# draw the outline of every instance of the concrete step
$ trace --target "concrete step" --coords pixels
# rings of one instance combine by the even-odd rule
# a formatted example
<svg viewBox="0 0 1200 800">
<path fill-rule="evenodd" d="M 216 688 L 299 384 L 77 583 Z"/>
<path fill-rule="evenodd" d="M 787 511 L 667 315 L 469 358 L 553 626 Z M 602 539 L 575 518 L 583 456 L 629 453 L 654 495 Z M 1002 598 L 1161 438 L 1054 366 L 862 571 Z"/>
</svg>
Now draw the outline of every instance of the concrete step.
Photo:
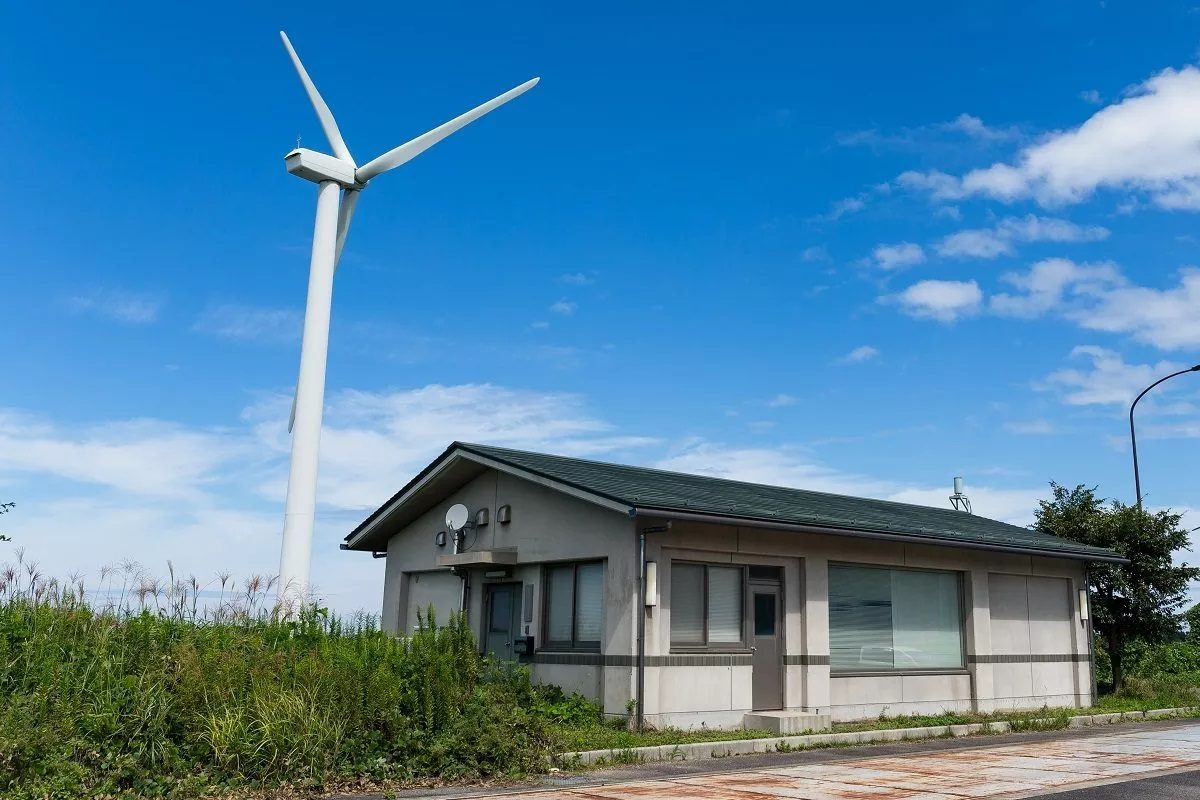
<svg viewBox="0 0 1200 800">
<path fill-rule="evenodd" d="M 743 728 L 754 730 L 764 730 L 780 735 L 792 735 L 813 732 L 829 731 L 831 727 L 831 715 L 789 710 L 761 711 L 744 714 Z"/>
</svg>

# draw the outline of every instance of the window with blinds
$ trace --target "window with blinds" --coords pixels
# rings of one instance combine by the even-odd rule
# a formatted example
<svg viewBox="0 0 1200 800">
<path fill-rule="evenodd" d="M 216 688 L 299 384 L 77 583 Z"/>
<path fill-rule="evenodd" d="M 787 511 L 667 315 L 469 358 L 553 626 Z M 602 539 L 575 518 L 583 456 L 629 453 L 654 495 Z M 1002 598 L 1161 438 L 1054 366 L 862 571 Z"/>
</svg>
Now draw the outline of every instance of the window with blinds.
<svg viewBox="0 0 1200 800">
<path fill-rule="evenodd" d="M 715 648 L 744 646 L 744 567 L 738 567 L 682 563 L 671 563 L 671 642 L 674 647 Z"/>
<path fill-rule="evenodd" d="M 543 639 L 548 649 L 600 650 L 603 628 L 603 564 L 599 562 L 550 566 L 544 570 L 545 592 L 544 634 Z"/>
<path fill-rule="evenodd" d="M 836 672 L 864 672 L 962 668 L 964 664 L 963 649 L 961 582 L 959 573 L 841 565 L 829 566 L 829 626 L 831 669 Z"/>
</svg>

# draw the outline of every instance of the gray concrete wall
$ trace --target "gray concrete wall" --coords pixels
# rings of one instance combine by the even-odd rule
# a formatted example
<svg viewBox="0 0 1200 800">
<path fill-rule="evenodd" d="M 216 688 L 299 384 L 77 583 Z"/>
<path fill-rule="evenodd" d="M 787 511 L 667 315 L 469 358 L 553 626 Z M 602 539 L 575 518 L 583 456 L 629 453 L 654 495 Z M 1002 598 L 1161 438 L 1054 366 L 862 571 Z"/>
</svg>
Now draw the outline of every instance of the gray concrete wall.
<svg viewBox="0 0 1200 800">
<path fill-rule="evenodd" d="M 669 655 L 671 561 L 776 565 L 784 567 L 785 648 L 788 659 L 784 686 L 786 707 L 830 713 L 840 721 L 890 714 L 938 713 L 944 710 L 992 710 L 998 708 L 1036 708 L 1046 705 L 1086 706 L 1090 701 L 1087 640 L 1074 599 L 1083 579 L 1083 564 L 1070 560 L 745 527 L 676 522 L 668 533 L 652 535 L 647 557 L 659 563 L 659 605 L 648 618 L 647 655 Z M 963 575 L 965 667 L 936 673 L 897 673 L 880 676 L 838 676 L 829 669 L 828 570 L 829 562 L 956 571 Z M 650 720 L 687 727 L 736 718 L 750 710 L 751 668 L 738 665 L 655 668 L 647 672 L 647 713 Z M 1023 611 L 1023 627 L 1012 636 L 991 619 L 990 596 L 994 573 L 1015 576 L 1036 606 Z M 1010 674 L 1029 676 L 1019 691 L 1010 686 Z"/>
<path fill-rule="evenodd" d="M 399 632 L 402 622 L 410 626 L 415 623 L 415 607 L 434 601 L 458 608 L 462 582 L 436 563 L 437 556 L 453 552 L 451 544 L 435 546 L 434 535 L 444 529 L 445 509 L 461 501 L 473 512 L 488 508 L 491 524 L 479 530 L 478 538 L 467 535 L 471 550 L 517 548 L 518 563 L 509 576 L 492 580 L 533 585 L 533 602 L 525 632 L 535 636 L 540 650 L 543 611 L 542 566 L 563 561 L 603 560 L 605 566 L 603 654 L 631 656 L 636 652 L 635 588 L 638 576 L 637 541 L 633 520 L 620 513 L 495 470 L 486 470 L 388 540 L 382 618 L 385 631 Z M 530 663 L 534 678 L 602 700 L 607 712 L 622 715 L 633 690 L 633 667 L 604 665 L 599 654 L 592 654 L 593 664 Z M 485 569 L 472 569 L 467 616 L 478 637 L 481 632 Z M 510 505 L 512 522 L 502 525 L 495 521 L 498 507 Z M 439 604 L 439 618 L 445 619 Z"/>
<path fill-rule="evenodd" d="M 652 724 L 735 726 L 752 706 L 752 672 L 746 653 L 717 664 L 663 665 L 664 657 L 677 657 L 670 647 L 671 562 L 682 561 L 779 566 L 783 574 L 784 700 L 786 708 L 830 713 L 841 720 L 896 714 L 1087 704 L 1091 700 L 1087 634 L 1078 618 L 1077 591 L 1083 580 L 1083 564 L 1069 560 L 736 526 L 675 522 L 669 532 L 648 534 L 648 559 L 658 564 L 658 602 L 646 610 L 646 716 Z M 461 583 L 435 564 L 438 554 L 452 551 L 433 544 L 448 505 L 461 501 L 473 511 L 488 507 L 492 519 L 471 549 L 517 548 L 518 564 L 503 580 L 533 586 L 532 603 L 525 626 L 542 648 L 543 566 L 560 561 L 603 560 L 605 565 L 603 639 L 600 653 L 554 654 L 542 650 L 529 666 L 536 678 L 600 700 L 607 714 L 623 714 L 635 692 L 637 549 L 637 530 L 662 520 L 631 520 L 623 514 L 504 473 L 487 470 L 395 535 L 388 541 L 383 616 L 387 631 L 414 624 L 415 607 L 431 602 L 456 609 Z M 963 575 L 965 667 L 936 674 L 836 675 L 829 666 L 828 569 L 830 562 L 952 570 Z M 472 627 L 480 633 L 484 570 L 471 571 L 468 610 Z M 494 521 L 498 506 L 512 507 L 512 523 L 502 526 Z"/>
</svg>

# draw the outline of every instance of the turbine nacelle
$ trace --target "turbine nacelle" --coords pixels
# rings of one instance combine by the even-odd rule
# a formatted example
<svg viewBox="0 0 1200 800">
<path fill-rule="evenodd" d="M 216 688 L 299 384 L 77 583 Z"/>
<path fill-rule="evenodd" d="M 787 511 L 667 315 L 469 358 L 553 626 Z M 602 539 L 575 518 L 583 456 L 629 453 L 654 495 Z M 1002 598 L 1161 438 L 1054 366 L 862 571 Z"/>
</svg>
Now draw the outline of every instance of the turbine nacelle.
<svg viewBox="0 0 1200 800">
<path fill-rule="evenodd" d="M 356 165 L 340 158 L 304 148 L 297 148 L 285 155 L 285 162 L 288 172 L 306 180 L 318 183 L 331 180 L 346 189 L 361 189 L 365 184 L 359 182 L 356 177 Z"/>
</svg>

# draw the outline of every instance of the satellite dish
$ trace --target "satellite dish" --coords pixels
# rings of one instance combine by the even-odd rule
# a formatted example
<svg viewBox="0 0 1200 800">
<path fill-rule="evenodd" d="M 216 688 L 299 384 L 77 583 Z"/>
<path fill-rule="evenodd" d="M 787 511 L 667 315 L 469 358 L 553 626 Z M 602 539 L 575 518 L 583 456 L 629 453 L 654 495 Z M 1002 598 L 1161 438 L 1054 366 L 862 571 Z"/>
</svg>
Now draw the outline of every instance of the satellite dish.
<svg viewBox="0 0 1200 800">
<path fill-rule="evenodd" d="M 448 528 L 454 531 L 459 531 L 463 529 L 467 522 L 469 515 L 468 508 L 463 504 L 459 503 L 450 507 L 447 512 L 445 520 Z"/>
</svg>

